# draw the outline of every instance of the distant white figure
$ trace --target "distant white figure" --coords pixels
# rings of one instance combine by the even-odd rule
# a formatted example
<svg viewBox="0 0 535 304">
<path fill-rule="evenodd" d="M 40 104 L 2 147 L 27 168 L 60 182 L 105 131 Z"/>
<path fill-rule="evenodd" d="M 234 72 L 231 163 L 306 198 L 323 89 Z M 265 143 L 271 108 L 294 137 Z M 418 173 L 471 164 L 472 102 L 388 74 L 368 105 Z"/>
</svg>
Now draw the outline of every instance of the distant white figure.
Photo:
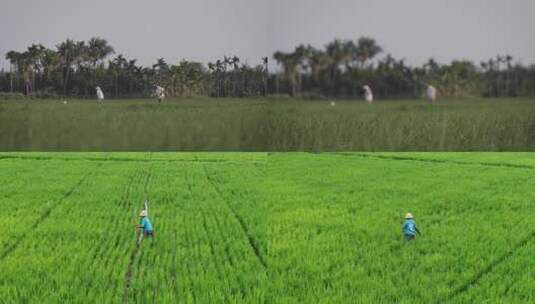
<svg viewBox="0 0 535 304">
<path fill-rule="evenodd" d="M 158 99 L 158 102 L 161 103 L 161 102 L 165 97 L 165 89 L 163 87 L 159 86 L 155 86 L 155 94 Z"/>
<path fill-rule="evenodd" d="M 374 99 L 373 94 L 371 89 L 368 85 L 364 85 L 363 87 L 365 100 L 369 103 L 372 103 Z"/>
<path fill-rule="evenodd" d="M 333 101 L 331 101 L 330 105 L 333 107 L 337 104 Z"/>
<path fill-rule="evenodd" d="M 104 95 L 100 87 L 98 85 L 96 88 L 96 93 L 98 101 L 99 104 L 103 103 L 104 97 Z"/>
<path fill-rule="evenodd" d="M 431 85 L 428 84 L 427 87 L 426 92 L 426 96 L 428 100 L 434 103 L 436 101 L 437 95 L 437 91 L 435 87 Z"/>
</svg>

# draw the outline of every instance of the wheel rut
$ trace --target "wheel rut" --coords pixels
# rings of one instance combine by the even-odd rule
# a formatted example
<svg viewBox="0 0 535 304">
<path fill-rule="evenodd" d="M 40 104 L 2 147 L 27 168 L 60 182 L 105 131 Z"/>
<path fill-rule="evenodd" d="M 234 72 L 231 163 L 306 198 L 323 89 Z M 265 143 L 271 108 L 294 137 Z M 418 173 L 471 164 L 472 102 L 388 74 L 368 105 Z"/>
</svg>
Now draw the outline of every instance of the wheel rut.
<svg viewBox="0 0 535 304">
<path fill-rule="evenodd" d="M 249 231 L 242 217 L 240 216 L 221 192 L 221 191 L 217 185 L 217 183 L 213 178 L 208 172 L 205 165 L 203 165 L 203 169 L 207 179 L 216 192 L 218 196 L 225 204 L 230 211 L 232 215 L 238 222 L 244 234 L 245 235 L 252 250 L 259 262 L 263 267 L 265 269 L 267 269 L 267 264 L 259 247 L 254 238 Z"/>
<path fill-rule="evenodd" d="M 82 176 L 82 178 L 75 184 L 63 195 L 54 203 L 50 207 L 46 208 L 28 230 L 26 231 L 10 245 L 6 246 L 0 255 L 0 260 L 4 259 L 12 253 L 23 241 L 31 232 L 36 230 L 40 225 L 42 223 L 51 215 L 53 211 L 72 195 L 98 168 L 102 166 L 102 164 L 99 164 Z"/>
</svg>

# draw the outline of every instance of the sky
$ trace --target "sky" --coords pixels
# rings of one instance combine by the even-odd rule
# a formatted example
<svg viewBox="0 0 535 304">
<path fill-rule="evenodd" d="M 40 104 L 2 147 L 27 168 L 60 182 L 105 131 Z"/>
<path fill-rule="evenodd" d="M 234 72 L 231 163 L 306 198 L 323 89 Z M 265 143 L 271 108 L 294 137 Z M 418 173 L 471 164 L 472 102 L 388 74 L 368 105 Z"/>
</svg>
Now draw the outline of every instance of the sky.
<svg viewBox="0 0 535 304">
<path fill-rule="evenodd" d="M 484 60 L 499 54 L 511 54 L 516 60 L 526 64 L 535 63 L 535 1 L 528 0 L 345 0 L 125 0 L 0 0 L 0 69 L 9 67 L 3 57 L 8 50 L 22 51 L 32 43 L 41 43 L 51 48 L 66 38 L 85 40 L 95 36 L 107 39 L 117 52 L 129 58 L 136 58 L 142 65 L 150 65 L 162 56 L 171 63 L 184 59 L 206 62 L 212 61 L 225 55 L 236 55 L 250 64 L 258 64 L 262 56 L 271 56 L 276 50 L 289 51 L 301 43 L 321 47 L 335 38 L 354 39 L 363 36 L 373 37 L 389 53 L 398 58 L 405 58 L 409 64 L 420 64 L 432 57 L 443 63 L 455 59 Z"/>
</svg>

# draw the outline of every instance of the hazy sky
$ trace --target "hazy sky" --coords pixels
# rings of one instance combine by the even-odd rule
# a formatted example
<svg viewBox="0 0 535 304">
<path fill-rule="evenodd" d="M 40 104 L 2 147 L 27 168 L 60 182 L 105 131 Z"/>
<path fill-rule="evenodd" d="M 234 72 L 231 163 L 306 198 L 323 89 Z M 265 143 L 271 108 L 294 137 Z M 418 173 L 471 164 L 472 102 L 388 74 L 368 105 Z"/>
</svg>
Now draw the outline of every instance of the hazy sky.
<svg viewBox="0 0 535 304">
<path fill-rule="evenodd" d="M 13 49 L 21 51 L 30 44 L 38 42 L 50 47 L 67 38 L 86 40 L 93 36 L 105 37 L 117 51 L 146 65 L 152 64 L 158 57 L 165 57 L 169 63 L 184 58 L 206 62 L 224 55 L 235 54 L 253 64 L 258 63 L 260 57 L 273 54 L 275 50 L 291 50 L 300 42 L 320 47 L 335 37 L 354 39 L 364 35 L 375 37 L 386 51 L 398 58 L 406 58 L 411 64 L 419 64 L 433 57 L 444 63 L 454 58 L 480 60 L 499 54 L 508 53 L 525 63 L 535 63 L 535 1 L 530 0 L 329 0 L 94 0 L 0 0 L 0 53 L 2 57 L 0 68 L 8 66 L 3 58 L 7 51 Z"/>
</svg>

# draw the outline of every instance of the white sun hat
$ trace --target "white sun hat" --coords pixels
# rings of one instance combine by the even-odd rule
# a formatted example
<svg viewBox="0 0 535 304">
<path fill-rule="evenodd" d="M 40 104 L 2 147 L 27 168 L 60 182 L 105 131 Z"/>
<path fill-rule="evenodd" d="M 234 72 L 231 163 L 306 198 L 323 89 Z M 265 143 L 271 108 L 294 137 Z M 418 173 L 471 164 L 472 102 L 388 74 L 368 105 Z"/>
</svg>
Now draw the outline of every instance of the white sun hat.
<svg viewBox="0 0 535 304">
<path fill-rule="evenodd" d="M 140 213 L 140 217 L 146 217 L 147 215 L 147 211 L 146 210 L 142 210 Z"/>
<path fill-rule="evenodd" d="M 408 213 L 405 215 L 405 219 L 412 219 L 413 217 L 412 213 L 408 212 L 410 213 Z"/>
</svg>

